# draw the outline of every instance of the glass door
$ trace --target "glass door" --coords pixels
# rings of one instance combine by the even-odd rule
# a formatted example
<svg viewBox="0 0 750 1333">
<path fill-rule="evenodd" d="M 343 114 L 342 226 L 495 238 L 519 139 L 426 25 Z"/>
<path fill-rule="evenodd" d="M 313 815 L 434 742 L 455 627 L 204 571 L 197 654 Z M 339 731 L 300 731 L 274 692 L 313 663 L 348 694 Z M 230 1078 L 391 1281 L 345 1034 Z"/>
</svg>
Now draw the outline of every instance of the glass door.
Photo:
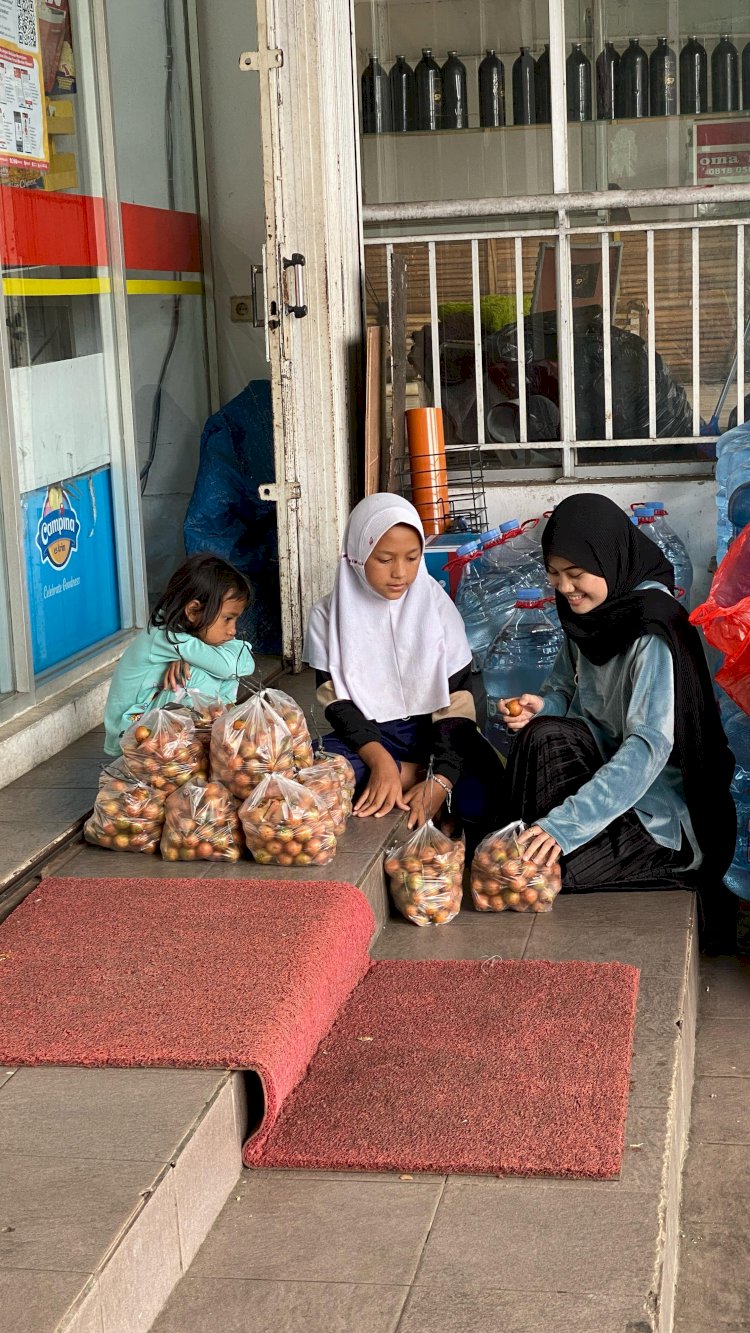
<svg viewBox="0 0 750 1333">
<path fill-rule="evenodd" d="M 123 287 L 118 221 L 109 204 L 113 182 L 105 170 L 97 88 L 104 71 L 91 0 L 51 0 L 33 5 L 16 0 L 0 13 L 0 232 L 8 381 L 18 495 L 3 492 L 3 506 L 18 505 L 33 675 L 41 682 L 93 654 L 134 623 L 143 592 L 138 540 L 132 534 L 138 519 L 129 478 L 134 464 L 121 393 L 116 294 Z"/>
</svg>

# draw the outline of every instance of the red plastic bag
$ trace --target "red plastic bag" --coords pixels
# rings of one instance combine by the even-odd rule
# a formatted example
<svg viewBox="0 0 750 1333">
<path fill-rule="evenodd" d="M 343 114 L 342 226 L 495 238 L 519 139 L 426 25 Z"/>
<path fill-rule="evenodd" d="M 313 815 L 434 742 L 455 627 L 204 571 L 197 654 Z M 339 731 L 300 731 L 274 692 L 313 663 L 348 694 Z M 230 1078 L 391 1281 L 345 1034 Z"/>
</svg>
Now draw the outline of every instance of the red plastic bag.
<svg viewBox="0 0 750 1333">
<path fill-rule="evenodd" d="M 702 629 L 707 641 L 726 655 L 715 680 L 745 712 L 750 714 L 750 525 L 732 544 L 714 575 L 708 599 L 690 614 L 691 622 Z"/>
</svg>

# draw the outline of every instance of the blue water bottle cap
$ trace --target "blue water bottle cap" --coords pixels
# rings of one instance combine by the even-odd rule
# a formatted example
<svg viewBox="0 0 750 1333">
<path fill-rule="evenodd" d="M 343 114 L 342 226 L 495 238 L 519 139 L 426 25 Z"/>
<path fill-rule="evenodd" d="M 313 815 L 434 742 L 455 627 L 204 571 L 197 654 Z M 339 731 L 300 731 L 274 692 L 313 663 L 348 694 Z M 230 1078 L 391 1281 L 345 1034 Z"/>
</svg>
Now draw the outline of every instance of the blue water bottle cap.
<svg viewBox="0 0 750 1333">
<path fill-rule="evenodd" d="M 499 531 L 501 534 L 516 529 L 520 528 L 520 520 L 517 518 L 513 518 L 499 525 Z"/>
<path fill-rule="evenodd" d="M 495 527 L 481 534 L 480 535 L 479 540 L 480 544 L 484 545 L 497 540 L 497 539 L 501 534 L 501 530 L 499 527 Z"/>
<path fill-rule="evenodd" d="M 474 539 L 456 548 L 456 556 L 462 556 L 472 554 L 480 549 L 482 543 L 478 540 Z"/>
<path fill-rule="evenodd" d="M 518 591 L 516 605 L 531 602 L 540 602 L 544 600 L 544 591 L 540 588 L 526 588 Z"/>
</svg>

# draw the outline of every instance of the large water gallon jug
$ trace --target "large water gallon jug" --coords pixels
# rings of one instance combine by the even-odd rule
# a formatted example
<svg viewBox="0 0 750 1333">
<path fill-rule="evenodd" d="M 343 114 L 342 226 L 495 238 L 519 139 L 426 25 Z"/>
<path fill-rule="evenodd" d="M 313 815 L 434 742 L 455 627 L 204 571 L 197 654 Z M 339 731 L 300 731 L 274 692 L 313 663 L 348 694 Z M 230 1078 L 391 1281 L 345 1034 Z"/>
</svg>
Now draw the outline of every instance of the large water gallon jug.
<svg viewBox="0 0 750 1333">
<path fill-rule="evenodd" d="M 547 577 L 539 544 L 532 534 L 538 520 L 532 519 L 522 523 L 515 517 L 498 526 L 499 537 L 485 547 L 488 595 L 496 599 L 508 615 L 515 605 L 515 594 L 519 588 L 542 586 L 547 585 Z"/>
<path fill-rule="evenodd" d="M 733 489 L 728 501 L 728 516 L 733 527 L 735 534 L 739 534 L 750 522 L 750 478 Z"/>
<path fill-rule="evenodd" d="M 734 474 L 734 463 L 744 456 L 749 474 L 745 479 L 750 481 L 750 422 L 746 422 L 722 435 L 717 442 L 716 482 L 717 526 L 717 563 L 721 561 L 726 553 L 735 532 L 728 515 L 728 502 L 730 493 L 740 484 L 738 476 L 731 488 L 728 485 L 730 468 Z"/>
<path fill-rule="evenodd" d="M 630 517 L 632 523 L 636 526 L 658 546 L 674 568 L 674 564 L 671 554 L 666 545 L 663 538 L 657 531 L 655 526 L 656 520 L 650 509 L 645 506 L 638 506 Z M 684 590 L 677 577 L 677 571 L 675 568 L 675 594 L 681 601 L 684 597 Z"/>
<path fill-rule="evenodd" d="M 653 524 L 646 525 L 645 531 L 661 548 L 674 567 L 676 588 L 680 597 L 684 597 L 685 604 L 688 603 L 693 582 L 693 567 L 685 544 L 668 522 L 668 512 L 663 501 L 658 500 L 647 502 L 634 508 L 634 512 L 640 516 L 643 511 L 654 518 Z"/>
<path fill-rule="evenodd" d="M 486 736 L 500 751 L 507 751 L 509 740 L 507 728 L 498 711 L 498 701 L 518 696 L 524 693 L 538 693 L 541 686 L 550 673 L 562 640 L 562 633 L 552 622 L 547 613 L 549 602 L 542 587 L 526 588 L 518 597 L 513 611 L 493 641 L 485 657 L 483 679 L 487 702 Z"/>
<path fill-rule="evenodd" d="M 737 812 L 738 832 L 734 858 L 725 878 L 726 886 L 740 898 L 750 900 L 750 718 L 733 703 L 730 711 L 722 709 L 723 721 L 729 744 L 735 758 L 735 771 L 731 789 Z"/>
<path fill-rule="evenodd" d="M 472 540 L 458 547 L 452 563 L 458 562 L 461 567 L 455 599 L 455 603 L 462 617 L 472 652 L 472 670 L 477 671 L 481 670 L 486 651 L 492 640 L 494 632 L 488 613 L 485 591 L 481 540 Z"/>
</svg>

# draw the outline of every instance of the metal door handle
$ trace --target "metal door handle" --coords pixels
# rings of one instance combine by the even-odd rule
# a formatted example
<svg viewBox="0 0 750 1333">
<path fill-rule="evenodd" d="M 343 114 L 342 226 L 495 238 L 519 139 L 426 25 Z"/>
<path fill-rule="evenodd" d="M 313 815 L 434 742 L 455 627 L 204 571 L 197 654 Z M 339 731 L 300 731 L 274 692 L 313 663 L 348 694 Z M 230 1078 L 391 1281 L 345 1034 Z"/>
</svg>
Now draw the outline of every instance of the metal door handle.
<svg viewBox="0 0 750 1333">
<path fill-rule="evenodd" d="M 259 318 L 259 303 L 257 285 L 257 281 L 259 276 L 263 275 L 263 265 L 251 264 L 251 278 L 252 323 L 253 328 L 265 328 L 265 318 Z"/>
<path fill-rule="evenodd" d="M 285 271 L 291 268 L 294 274 L 294 303 L 286 302 L 285 309 L 287 314 L 292 314 L 297 318 L 301 318 L 307 315 L 308 309 L 305 300 L 305 282 L 304 277 L 305 257 L 296 251 L 289 259 L 283 258 L 282 263 Z"/>
</svg>

